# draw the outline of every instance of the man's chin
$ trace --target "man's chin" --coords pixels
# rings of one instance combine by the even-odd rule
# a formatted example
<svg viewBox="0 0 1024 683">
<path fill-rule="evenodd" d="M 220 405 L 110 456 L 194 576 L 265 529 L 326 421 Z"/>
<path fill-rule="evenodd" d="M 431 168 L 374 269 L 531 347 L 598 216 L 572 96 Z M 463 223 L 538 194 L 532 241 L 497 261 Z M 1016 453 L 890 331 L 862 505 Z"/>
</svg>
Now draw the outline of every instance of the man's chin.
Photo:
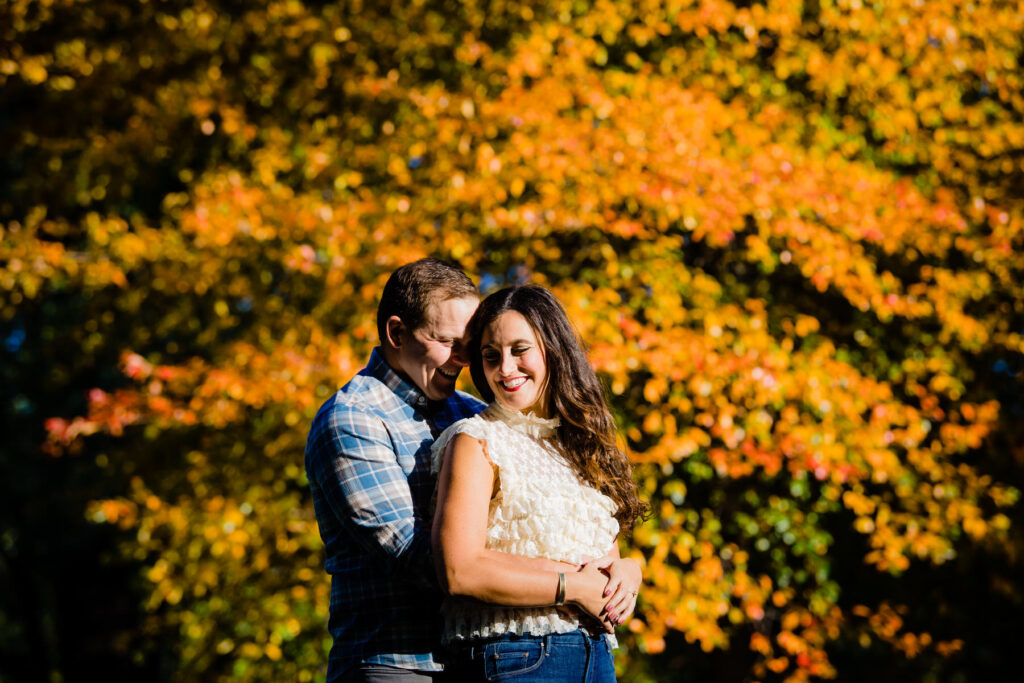
<svg viewBox="0 0 1024 683">
<path fill-rule="evenodd" d="M 449 398 L 455 393 L 457 377 L 451 378 L 444 375 L 438 374 L 430 386 L 432 395 L 427 397 L 433 400 L 441 400 Z"/>
</svg>

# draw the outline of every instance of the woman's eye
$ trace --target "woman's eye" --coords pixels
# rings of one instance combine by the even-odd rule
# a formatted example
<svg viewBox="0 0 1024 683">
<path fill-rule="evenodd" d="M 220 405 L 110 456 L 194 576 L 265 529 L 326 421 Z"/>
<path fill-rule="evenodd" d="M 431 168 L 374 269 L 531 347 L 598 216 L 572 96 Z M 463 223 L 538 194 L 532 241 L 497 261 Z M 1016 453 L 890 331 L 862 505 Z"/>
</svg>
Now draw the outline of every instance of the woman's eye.
<svg viewBox="0 0 1024 683">
<path fill-rule="evenodd" d="M 525 353 L 529 350 L 529 347 L 517 347 L 512 350 L 513 355 L 521 355 Z"/>
</svg>

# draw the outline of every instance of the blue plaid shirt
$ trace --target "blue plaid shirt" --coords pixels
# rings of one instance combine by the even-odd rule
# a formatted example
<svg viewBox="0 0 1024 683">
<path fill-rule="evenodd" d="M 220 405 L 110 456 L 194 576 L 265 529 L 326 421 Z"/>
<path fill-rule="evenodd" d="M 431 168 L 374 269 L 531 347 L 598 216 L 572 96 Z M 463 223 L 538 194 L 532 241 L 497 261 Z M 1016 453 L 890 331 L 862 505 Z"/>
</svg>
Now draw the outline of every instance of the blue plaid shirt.
<svg viewBox="0 0 1024 683">
<path fill-rule="evenodd" d="M 321 537 L 325 545 L 326 571 L 332 576 L 329 627 L 333 640 L 328 662 L 327 681 L 333 681 L 350 668 L 364 662 L 425 671 L 441 670 L 431 654 L 439 642 L 441 593 L 430 554 L 431 500 L 436 483 L 430 472 L 430 447 L 437 435 L 455 421 L 478 413 L 485 404 L 460 391 L 445 401 L 429 402 L 420 389 L 395 374 L 375 348 L 366 367 L 322 405 L 312 424 L 304 457 Z"/>
</svg>

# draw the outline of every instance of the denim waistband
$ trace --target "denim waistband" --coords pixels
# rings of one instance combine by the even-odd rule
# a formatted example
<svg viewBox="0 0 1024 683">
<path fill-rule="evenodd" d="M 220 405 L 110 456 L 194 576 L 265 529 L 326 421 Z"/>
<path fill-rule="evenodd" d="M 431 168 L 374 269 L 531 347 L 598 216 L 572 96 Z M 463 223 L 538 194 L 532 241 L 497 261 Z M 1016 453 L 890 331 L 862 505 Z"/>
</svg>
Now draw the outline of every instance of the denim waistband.
<svg viewBox="0 0 1024 683">
<path fill-rule="evenodd" d="M 540 635 L 526 634 L 507 634 L 495 636 L 481 640 L 470 640 L 454 642 L 449 644 L 449 649 L 458 656 L 471 658 L 483 652 L 488 644 L 501 641 L 523 641 L 530 640 L 542 642 L 547 652 L 552 644 L 575 644 L 584 645 L 588 643 L 593 647 L 599 645 L 611 650 L 606 634 L 593 635 L 581 629 L 577 629 L 569 632 Z"/>
</svg>

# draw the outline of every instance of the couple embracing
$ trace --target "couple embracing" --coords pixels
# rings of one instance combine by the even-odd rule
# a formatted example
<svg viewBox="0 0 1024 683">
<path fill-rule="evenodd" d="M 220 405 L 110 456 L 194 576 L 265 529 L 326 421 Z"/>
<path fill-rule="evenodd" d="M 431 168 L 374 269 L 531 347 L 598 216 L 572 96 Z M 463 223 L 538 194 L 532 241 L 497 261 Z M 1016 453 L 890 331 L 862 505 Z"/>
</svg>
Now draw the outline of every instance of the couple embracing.
<svg viewBox="0 0 1024 683">
<path fill-rule="evenodd" d="M 333 641 L 328 663 L 327 681 L 355 682 L 480 681 L 500 680 L 604 683 L 616 680 L 613 663 L 614 629 L 633 611 L 642 576 L 637 562 L 619 557 L 617 535 L 628 531 L 643 510 L 600 385 L 562 306 L 548 290 L 531 284 L 502 289 L 480 302 L 475 285 L 460 269 L 435 259 L 424 259 L 396 269 L 383 290 L 376 315 L 380 343 L 361 372 L 322 405 L 313 423 L 306 447 L 306 467 L 332 585 L 329 628 Z M 459 373 L 467 366 L 484 403 L 454 389 Z"/>
</svg>

